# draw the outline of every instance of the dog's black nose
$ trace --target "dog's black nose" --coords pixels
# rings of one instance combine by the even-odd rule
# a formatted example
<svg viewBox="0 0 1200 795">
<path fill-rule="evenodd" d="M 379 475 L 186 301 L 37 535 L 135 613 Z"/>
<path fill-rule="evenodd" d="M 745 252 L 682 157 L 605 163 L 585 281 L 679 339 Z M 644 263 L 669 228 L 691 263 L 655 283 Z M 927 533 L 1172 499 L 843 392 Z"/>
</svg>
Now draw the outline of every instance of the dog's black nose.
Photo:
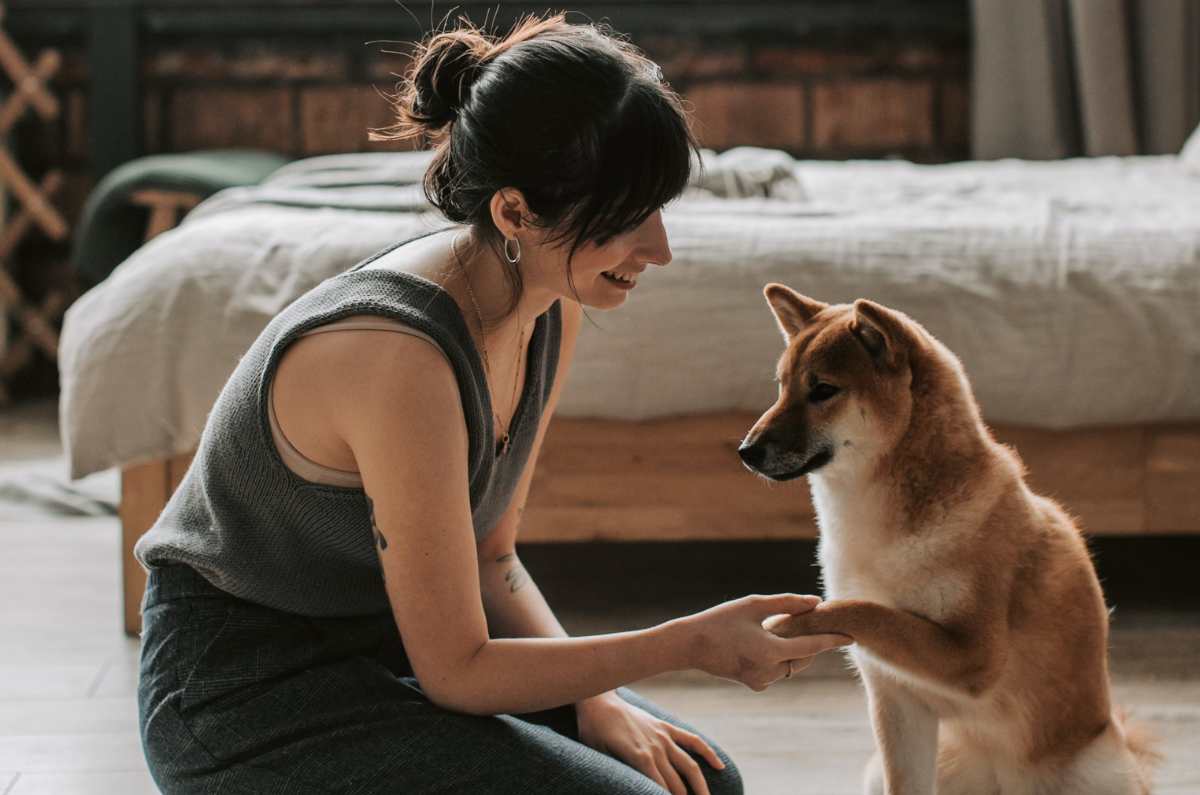
<svg viewBox="0 0 1200 795">
<path fill-rule="evenodd" d="M 765 448 L 755 443 L 747 443 L 744 441 L 738 449 L 738 454 L 746 465 L 756 469 L 762 465 L 766 456 Z"/>
</svg>

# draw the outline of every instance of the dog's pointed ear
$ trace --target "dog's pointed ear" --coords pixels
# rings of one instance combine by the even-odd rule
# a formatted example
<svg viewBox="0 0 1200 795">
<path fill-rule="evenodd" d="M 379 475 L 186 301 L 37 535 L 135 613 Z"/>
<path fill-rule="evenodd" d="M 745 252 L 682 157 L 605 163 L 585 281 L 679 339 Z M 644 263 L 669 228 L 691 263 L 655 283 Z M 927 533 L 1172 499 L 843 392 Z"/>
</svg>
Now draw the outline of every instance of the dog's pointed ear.
<svg viewBox="0 0 1200 795">
<path fill-rule="evenodd" d="M 906 357 L 909 337 L 902 317 L 892 310 L 867 299 L 858 299 L 853 303 L 854 315 L 851 325 L 851 331 L 871 356 L 875 360 L 894 368 L 902 363 Z"/>
<path fill-rule="evenodd" d="M 818 312 L 825 309 L 828 305 L 802 295 L 784 285 L 777 283 L 770 283 L 764 287 L 763 293 L 774 315 L 785 340 L 789 340 L 800 332 Z"/>
</svg>

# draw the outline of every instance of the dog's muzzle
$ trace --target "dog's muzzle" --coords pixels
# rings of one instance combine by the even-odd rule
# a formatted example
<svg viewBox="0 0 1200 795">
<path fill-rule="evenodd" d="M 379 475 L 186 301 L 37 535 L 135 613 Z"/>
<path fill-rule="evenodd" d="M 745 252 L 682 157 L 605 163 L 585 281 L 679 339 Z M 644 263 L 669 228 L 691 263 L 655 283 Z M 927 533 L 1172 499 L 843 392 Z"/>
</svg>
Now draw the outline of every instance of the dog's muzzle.
<svg viewBox="0 0 1200 795">
<path fill-rule="evenodd" d="M 773 480 L 782 481 L 794 479 L 810 473 L 829 463 L 833 456 L 833 450 L 828 446 L 822 446 L 811 456 L 804 458 L 801 454 L 791 451 L 782 451 L 764 435 L 750 443 L 748 436 L 738 448 L 738 453 L 745 466 L 752 471 Z"/>
</svg>

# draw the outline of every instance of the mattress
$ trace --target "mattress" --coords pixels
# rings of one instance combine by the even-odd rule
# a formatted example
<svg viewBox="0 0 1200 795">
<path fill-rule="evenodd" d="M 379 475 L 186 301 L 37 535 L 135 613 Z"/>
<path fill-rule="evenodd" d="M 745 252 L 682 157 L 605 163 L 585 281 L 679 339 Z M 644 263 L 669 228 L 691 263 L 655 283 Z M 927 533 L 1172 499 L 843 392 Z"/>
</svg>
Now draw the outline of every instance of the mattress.
<svg viewBox="0 0 1200 795">
<path fill-rule="evenodd" d="M 928 166 L 899 161 L 798 162 L 777 151 L 737 150 L 706 154 L 705 170 L 688 192 L 663 212 L 675 260 L 645 274 L 625 305 L 610 312 L 588 310 L 559 410 L 560 415 L 634 420 L 729 410 L 763 411 L 774 399 L 773 368 L 783 344 L 760 291 L 776 280 L 825 302 L 846 302 L 863 296 L 907 312 L 959 355 L 989 422 L 1052 428 L 1200 419 L 1200 178 L 1173 156 L 1081 159 L 1045 162 L 1005 160 Z M 309 288 L 395 241 L 444 224 L 422 198 L 419 182 L 430 155 L 419 152 L 331 155 L 291 163 L 259 185 L 225 190 L 202 202 L 180 226 L 148 242 L 67 310 L 61 341 L 61 430 L 73 477 L 194 450 L 213 401 L 239 358 L 270 319 Z"/>
</svg>

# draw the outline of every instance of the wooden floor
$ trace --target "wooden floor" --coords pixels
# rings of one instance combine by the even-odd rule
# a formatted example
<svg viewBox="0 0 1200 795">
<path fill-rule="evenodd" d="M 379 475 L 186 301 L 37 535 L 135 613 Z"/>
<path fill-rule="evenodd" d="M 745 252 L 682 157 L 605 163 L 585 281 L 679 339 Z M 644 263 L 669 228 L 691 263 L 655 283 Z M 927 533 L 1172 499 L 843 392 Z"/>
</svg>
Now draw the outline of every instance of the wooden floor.
<svg viewBox="0 0 1200 795">
<path fill-rule="evenodd" d="M 115 518 L 29 518 L 0 520 L 0 696 L 0 795 L 155 793 L 143 762 L 136 722 L 137 641 L 122 635 L 118 580 L 118 526 Z M 858 793 L 859 770 L 873 747 L 859 686 L 829 654 L 798 680 L 779 683 L 761 694 L 697 673 L 670 674 L 632 685 L 724 746 L 742 769 L 748 792 L 757 795 Z M 1200 794 L 1200 616 L 1194 604 L 1145 606 L 1123 598 L 1115 612 L 1113 665 L 1119 699 L 1157 728 L 1167 755 L 1155 792 L 1167 795 Z M 664 562 L 639 554 L 639 563 L 656 571 L 654 580 L 638 570 L 643 587 L 630 589 L 627 577 L 597 578 L 583 587 L 580 578 L 563 576 L 567 566 L 602 567 L 607 551 L 532 549 L 527 562 L 569 631 L 576 635 L 644 626 L 739 594 L 740 580 L 710 576 L 717 569 L 744 577 L 756 565 L 753 550 L 730 554 L 712 544 L 674 548 Z M 0 416 L 0 470 L 57 451 L 52 409 L 41 408 Z"/>
</svg>

